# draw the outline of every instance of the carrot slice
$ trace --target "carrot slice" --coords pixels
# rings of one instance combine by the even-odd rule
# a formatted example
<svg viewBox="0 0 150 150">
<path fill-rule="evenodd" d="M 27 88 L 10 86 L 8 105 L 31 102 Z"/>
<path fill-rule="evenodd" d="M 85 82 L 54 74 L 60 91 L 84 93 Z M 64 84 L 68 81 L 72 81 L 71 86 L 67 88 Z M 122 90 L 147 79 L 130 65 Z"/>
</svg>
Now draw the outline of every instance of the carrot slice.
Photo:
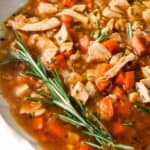
<svg viewBox="0 0 150 150">
<path fill-rule="evenodd" d="M 143 42 L 142 42 L 141 38 L 140 38 L 136 36 L 134 36 L 131 40 L 131 44 L 134 49 L 135 53 L 140 56 L 146 51 L 146 48 Z"/>
<path fill-rule="evenodd" d="M 63 0 L 62 3 L 63 6 L 70 7 L 76 4 L 77 2 L 77 0 Z"/>
<path fill-rule="evenodd" d="M 114 90 L 113 88 L 113 94 L 114 94 L 119 98 L 117 99 L 124 100 L 126 98 L 125 94 L 123 90 L 123 89 L 118 86 L 115 86 Z"/>
<path fill-rule="evenodd" d="M 61 21 L 68 27 L 70 27 L 72 22 L 73 22 L 73 18 L 72 17 L 67 15 L 63 15 L 61 18 Z"/>
<path fill-rule="evenodd" d="M 110 40 L 107 40 L 101 43 L 105 46 L 103 47 L 106 47 L 110 52 L 114 53 L 118 51 L 119 49 L 119 45 L 117 41 L 113 39 L 108 39 Z"/>
<path fill-rule="evenodd" d="M 125 89 L 130 89 L 134 87 L 135 83 L 135 75 L 134 71 L 127 71 L 129 72 L 125 72 Z"/>
<path fill-rule="evenodd" d="M 125 78 L 124 80 L 125 76 L 125 75 L 123 71 L 120 71 L 116 77 L 115 83 L 118 85 L 123 85 L 124 83 Z"/>
<path fill-rule="evenodd" d="M 102 63 L 98 65 L 96 69 L 96 73 L 98 77 L 103 76 L 105 72 L 109 70 L 112 66 L 111 64 Z"/>
<path fill-rule="evenodd" d="M 124 126 L 119 122 L 116 122 L 112 124 L 112 128 L 111 131 L 114 136 L 117 136 L 122 134 L 126 131 L 126 127 Z"/>
<path fill-rule="evenodd" d="M 79 148 L 79 150 L 90 150 L 90 147 L 86 144 L 81 144 Z"/>
<path fill-rule="evenodd" d="M 31 123 L 33 131 L 34 130 L 42 130 L 44 126 L 44 120 L 43 116 L 38 116 L 40 117 L 35 117 L 33 118 Z"/>
<path fill-rule="evenodd" d="M 92 10 L 94 2 L 93 0 L 84 0 L 87 5 L 87 6 L 90 12 Z"/>
<path fill-rule="evenodd" d="M 80 50 L 84 53 L 86 53 L 90 44 L 90 42 L 91 40 L 89 36 L 85 35 L 83 37 L 79 39 L 79 44 Z"/>
<path fill-rule="evenodd" d="M 114 117 L 114 113 L 113 100 L 108 96 L 99 101 L 98 105 L 99 111 L 100 109 L 101 118 L 105 120 L 109 120 L 112 119 L 113 115 Z"/>
<path fill-rule="evenodd" d="M 66 65 L 66 61 L 64 55 L 62 54 L 60 54 L 56 56 L 55 59 L 55 63 L 56 65 L 60 65 L 60 67 L 64 67 Z"/>
<path fill-rule="evenodd" d="M 97 87 L 99 91 L 103 91 L 109 86 L 110 82 L 109 80 L 104 81 L 99 78 L 98 77 L 95 81 L 96 87 Z"/>
</svg>

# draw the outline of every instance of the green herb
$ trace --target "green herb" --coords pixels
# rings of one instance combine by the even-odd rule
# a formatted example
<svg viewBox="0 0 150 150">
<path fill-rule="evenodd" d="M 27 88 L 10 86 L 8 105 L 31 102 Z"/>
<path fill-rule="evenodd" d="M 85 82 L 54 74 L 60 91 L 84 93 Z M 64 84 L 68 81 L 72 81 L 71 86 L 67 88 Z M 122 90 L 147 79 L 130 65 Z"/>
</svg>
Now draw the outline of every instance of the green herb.
<svg viewBox="0 0 150 150">
<path fill-rule="evenodd" d="M 121 149 L 130 150 L 134 150 L 134 148 L 130 146 L 119 144 L 115 144 L 115 143 L 110 134 L 104 126 L 97 118 L 96 116 L 92 114 L 83 106 L 81 102 L 68 95 L 61 81 L 57 72 L 55 71 L 51 71 L 51 73 L 52 77 L 50 78 L 48 77 L 44 66 L 41 61 L 38 61 L 38 63 L 35 62 L 32 57 L 29 51 L 25 46 L 20 37 L 16 34 L 17 39 L 16 40 L 17 44 L 20 49 L 16 51 L 16 58 L 21 61 L 26 62 L 30 68 L 29 76 L 30 74 L 34 77 L 41 79 L 48 89 L 48 92 L 51 98 L 51 103 L 52 103 L 61 108 L 64 110 L 64 114 L 58 114 L 59 118 L 66 122 L 67 122 L 75 126 L 80 127 L 83 129 L 83 133 L 93 138 L 93 139 L 92 143 L 91 141 L 87 142 L 90 145 L 99 149 L 104 149 L 104 147 L 113 147 Z"/>
<path fill-rule="evenodd" d="M 104 40 L 108 38 L 110 34 L 108 33 L 100 33 L 97 39 L 96 38 L 96 42 L 99 42 Z"/>
<path fill-rule="evenodd" d="M 132 27 L 131 23 L 128 23 L 127 26 L 126 30 L 129 41 L 132 37 L 133 36 Z"/>
<path fill-rule="evenodd" d="M 145 113 L 150 113 L 150 108 L 148 108 L 142 105 L 135 105 L 135 108 L 140 110 Z"/>
</svg>

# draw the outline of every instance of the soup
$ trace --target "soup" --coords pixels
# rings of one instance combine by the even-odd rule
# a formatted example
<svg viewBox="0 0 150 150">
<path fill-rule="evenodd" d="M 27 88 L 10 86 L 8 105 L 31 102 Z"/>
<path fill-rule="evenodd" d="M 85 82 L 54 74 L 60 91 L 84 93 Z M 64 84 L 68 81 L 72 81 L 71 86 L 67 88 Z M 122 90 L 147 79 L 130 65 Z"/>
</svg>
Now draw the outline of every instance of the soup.
<svg viewBox="0 0 150 150">
<path fill-rule="evenodd" d="M 55 0 L 35 0 L 29 2 L 23 9 L 12 16 L 5 22 L 6 34 L 5 38 L 1 38 L 0 57 L 0 88 L 10 107 L 12 114 L 21 127 L 37 140 L 44 150 L 93 150 L 97 149 L 112 150 L 122 149 L 129 150 L 146 150 L 150 145 L 150 104 L 150 60 L 150 0 L 136 0 L 132 1 L 122 0 Z"/>
</svg>

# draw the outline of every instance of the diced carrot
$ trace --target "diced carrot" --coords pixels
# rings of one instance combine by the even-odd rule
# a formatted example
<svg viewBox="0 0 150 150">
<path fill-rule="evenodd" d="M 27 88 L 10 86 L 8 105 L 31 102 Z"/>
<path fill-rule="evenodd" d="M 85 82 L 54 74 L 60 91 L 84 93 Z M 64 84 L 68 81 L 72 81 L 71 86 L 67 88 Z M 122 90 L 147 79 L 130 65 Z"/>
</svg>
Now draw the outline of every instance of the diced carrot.
<svg viewBox="0 0 150 150">
<path fill-rule="evenodd" d="M 107 40 L 103 42 L 102 41 L 103 46 L 107 48 L 109 51 L 113 53 L 118 51 L 119 50 L 119 46 L 118 42 L 113 39 L 108 39 L 110 40 Z"/>
<path fill-rule="evenodd" d="M 70 7 L 76 4 L 77 2 L 77 0 L 63 0 L 62 3 L 63 6 Z"/>
<path fill-rule="evenodd" d="M 86 144 L 81 144 L 79 148 L 79 150 L 90 150 L 90 147 Z"/>
<path fill-rule="evenodd" d="M 99 101 L 98 106 L 100 112 L 101 118 L 105 120 L 109 120 L 112 119 L 113 115 L 114 117 L 114 113 L 113 100 L 108 96 Z"/>
<path fill-rule="evenodd" d="M 149 42 L 150 42 L 150 33 L 147 33 L 145 36 L 146 41 Z"/>
<path fill-rule="evenodd" d="M 64 67 L 66 65 L 66 61 L 64 55 L 62 54 L 58 54 L 60 55 L 55 56 L 55 63 L 56 65 L 60 65 L 60 67 Z"/>
<path fill-rule="evenodd" d="M 55 70 L 56 69 L 56 65 L 54 64 L 50 64 L 48 67 L 49 70 Z"/>
<path fill-rule="evenodd" d="M 105 72 L 109 70 L 112 66 L 111 64 L 101 63 L 100 65 L 99 63 L 96 69 L 96 73 L 98 77 L 103 76 Z"/>
<path fill-rule="evenodd" d="M 78 35 L 75 28 L 72 27 L 68 29 L 70 35 L 73 40 L 73 41 L 77 41 L 78 39 Z"/>
<path fill-rule="evenodd" d="M 82 52 L 85 53 L 86 53 L 90 44 L 91 39 L 90 38 L 89 36 L 85 35 L 83 37 L 79 39 L 79 46 Z"/>
<path fill-rule="evenodd" d="M 115 94 L 116 95 L 118 99 L 123 100 L 126 98 L 125 94 L 123 90 L 123 89 L 118 86 L 115 86 L 114 90 L 113 88 L 113 94 Z"/>
<path fill-rule="evenodd" d="M 90 12 L 92 10 L 94 3 L 94 1 L 92 0 L 84 0 L 87 5 L 87 6 Z"/>
<path fill-rule="evenodd" d="M 134 87 L 135 83 L 135 75 L 134 71 L 127 71 L 129 72 L 125 72 L 125 89 L 130 89 Z"/>
<path fill-rule="evenodd" d="M 136 36 L 134 36 L 131 40 L 131 44 L 136 54 L 140 56 L 146 51 L 146 48 L 142 40 L 140 40 L 142 39 Z"/>
<path fill-rule="evenodd" d="M 112 128 L 111 131 L 114 136 L 117 136 L 122 134 L 126 131 L 126 127 L 124 126 L 119 122 L 116 122 L 112 124 Z"/>
<path fill-rule="evenodd" d="M 109 86 L 110 82 L 111 81 L 107 80 L 104 81 L 99 78 L 98 77 L 95 81 L 96 87 L 97 87 L 99 91 L 103 91 Z"/>
<path fill-rule="evenodd" d="M 123 85 L 124 83 L 125 78 L 124 80 L 125 76 L 125 75 L 123 71 L 120 71 L 116 77 L 115 83 L 118 85 Z"/>
<path fill-rule="evenodd" d="M 72 22 L 73 22 L 73 18 L 72 17 L 67 15 L 63 15 L 61 18 L 61 21 L 68 27 L 70 27 Z"/>
<path fill-rule="evenodd" d="M 131 103 L 126 100 L 122 100 L 124 101 L 121 101 L 117 103 L 116 104 L 116 111 L 118 115 L 128 116 L 131 112 Z"/>
<path fill-rule="evenodd" d="M 34 117 L 32 120 L 31 125 L 32 123 L 32 129 L 35 130 L 42 130 L 44 126 L 44 120 L 43 116 L 37 116 L 39 117 Z"/>
<path fill-rule="evenodd" d="M 66 51 L 62 54 L 64 54 L 64 56 L 68 58 L 69 57 L 73 54 L 74 51 L 72 50 L 68 50 L 70 51 Z"/>
<path fill-rule="evenodd" d="M 59 138 L 63 138 L 66 134 L 66 130 L 65 129 L 62 125 L 57 122 L 51 121 L 49 121 L 47 125 L 47 129 L 49 133 L 50 134 L 54 136 Z"/>
</svg>

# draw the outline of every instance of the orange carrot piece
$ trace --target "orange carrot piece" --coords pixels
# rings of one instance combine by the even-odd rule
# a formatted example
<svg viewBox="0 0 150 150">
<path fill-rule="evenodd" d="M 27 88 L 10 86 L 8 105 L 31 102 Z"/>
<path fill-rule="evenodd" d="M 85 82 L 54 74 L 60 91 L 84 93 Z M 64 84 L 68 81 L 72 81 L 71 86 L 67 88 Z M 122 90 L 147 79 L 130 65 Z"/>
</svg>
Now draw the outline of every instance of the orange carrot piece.
<svg viewBox="0 0 150 150">
<path fill-rule="evenodd" d="M 73 53 L 75 51 L 72 50 L 68 50 L 70 51 L 66 51 L 63 53 L 66 58 L 70 57 Z"/>
<path fill-rule="evenodd" d="M 62 54 L 58 54 L 60 55 L 55 56 L 55 63 L 56 65 L 60 65 L 60 67 L 64 67 L 66 65 L 66 61 L 64 55 Z"/>
<path fill-rule="evenodd" d="M 116 95 L 118 99 L 123 100 L 126 98 L 125 94 L 123 90 L 123 89 L 118 86 L 115 86 L 114 90 L 113 88 L 113 94 L 115 94 Z"/>
<path fill-rule="evenodd" d="M 146 51 L 146 48 L 143 42 L 142 42 L 141 38 L 140 38 L 136 36 L 134 36 L 131 40 L 131 44 L 134 49 L 135 53 L 140 56 Z"/>
<path fill-rule="evenodd" d="M 79 44 L 80 50 L 84 53 L 86 53 L 90 44 L 90 42 L 91 40 L 89 36 L 85 35 L 83 37 L 79 39 Z"/>
<path fill-rule="evenodd" d="M 61 18 L 61 21 L 68 27 L 70 27 L 72 22 L 73 22 L 73 18 L 72 17 L 67 15 L 63 15 Z"/>
<path fill-rule="evenodd" d="M 53 122 L 49 122 L 47 126 L 47 129 L 49 133 L 50 134 L 54 136 L 59 138 L 63 138 L 66 134 L 66 131 L 64 127 L 58 123 Z"/>
<path fill-rule="evenodd" d="M 63 0 L 62 3 L 62 5 L 66 7 L 70 7 L 76 4 L 77 2 L 77 0 Z"/>
<path fill-rule="evenodd" d="M 125 89 L 130 89 L 134 87 L 135 83 L 135 75 L 134 71 L 127 71 L 129 72 L 125 72 Z"/>
<path fill-rule="evenodd" d="M 147 33 L 145 36 L 146 41 L 149 42 L 150 42 L 150 33 Z"/>
<path fill-rule="evenodd" d="M 122 134 L 126 131 L 126 127 L 124 126 L 119 122 L 116 122 L 112 124 L 112 128 L 111 131 L 114 136 L 117 136 Z"/>
<path fill-rule="evenodd" d="M 125 78 L 124 80 L 125 76 L 125 75 L 123 71 L 120 71 L 116 77 L 115 83 L 118 85 L 123 85 L 124 83 Z"/>
<path fill-rule="evenodd" d="M 114 113 L 113 100 L 108 96 L 99 101 L 98 105 L 99 111 L 100 109 L 101 118 L 105 120 L 109 120 L 112 119 L 113 115 L 114 117 Z"/>
<path fill-rule="evenodd" d="M 38 116 L 40 117 L 35 117 L 33 118 L 31 123 L 33 131 L 34 130 L 42 130 L 44 126 L 44 120 L 43 116 Z"/>
<path fill-rule="evenodd" d="M 90 12 L 92 10 L 94 3 L 94 1 L 92 0 L 84 0 L 87 5 L 87 6 Z"/>
<path fill-rule="evenodd" d="M 102 63 L 98 65 L 96 69 L 96 73 L 98 77 L 103 76 L 105 72 L 109 70 L 112 66 L 111 64 Z"/>
<path fill-rule="evenodd" d="M 116 111 L 118 115 L 128 116 L 131 112 L 131 103 L 125 100 L 121 101 L 116 104 Z"/>
<path fill-rule="evenodd" d="M 107 40 L 103 42 L 102 41 L 103 46 L 107 48 L 109 51 L 113 53 L 118 51 L 119 49 L 119 45 L 117 41 L 113 39 L 108 39 L 110 40 Z"/>
<path fill-rule="evenodd" d="M 98 77 L 95 81 L 96 87 L 97 87 L 99 91 L 103 91 L 109 86 L 110 82 L 109 80 L 104 81 L 99 78 Z"/>
<path fill-rule="evenodd" d="M 90 150 L 90 147 L 86 144 L 81 144 L 79 148 L 79 150 Z"/>
</svg>

